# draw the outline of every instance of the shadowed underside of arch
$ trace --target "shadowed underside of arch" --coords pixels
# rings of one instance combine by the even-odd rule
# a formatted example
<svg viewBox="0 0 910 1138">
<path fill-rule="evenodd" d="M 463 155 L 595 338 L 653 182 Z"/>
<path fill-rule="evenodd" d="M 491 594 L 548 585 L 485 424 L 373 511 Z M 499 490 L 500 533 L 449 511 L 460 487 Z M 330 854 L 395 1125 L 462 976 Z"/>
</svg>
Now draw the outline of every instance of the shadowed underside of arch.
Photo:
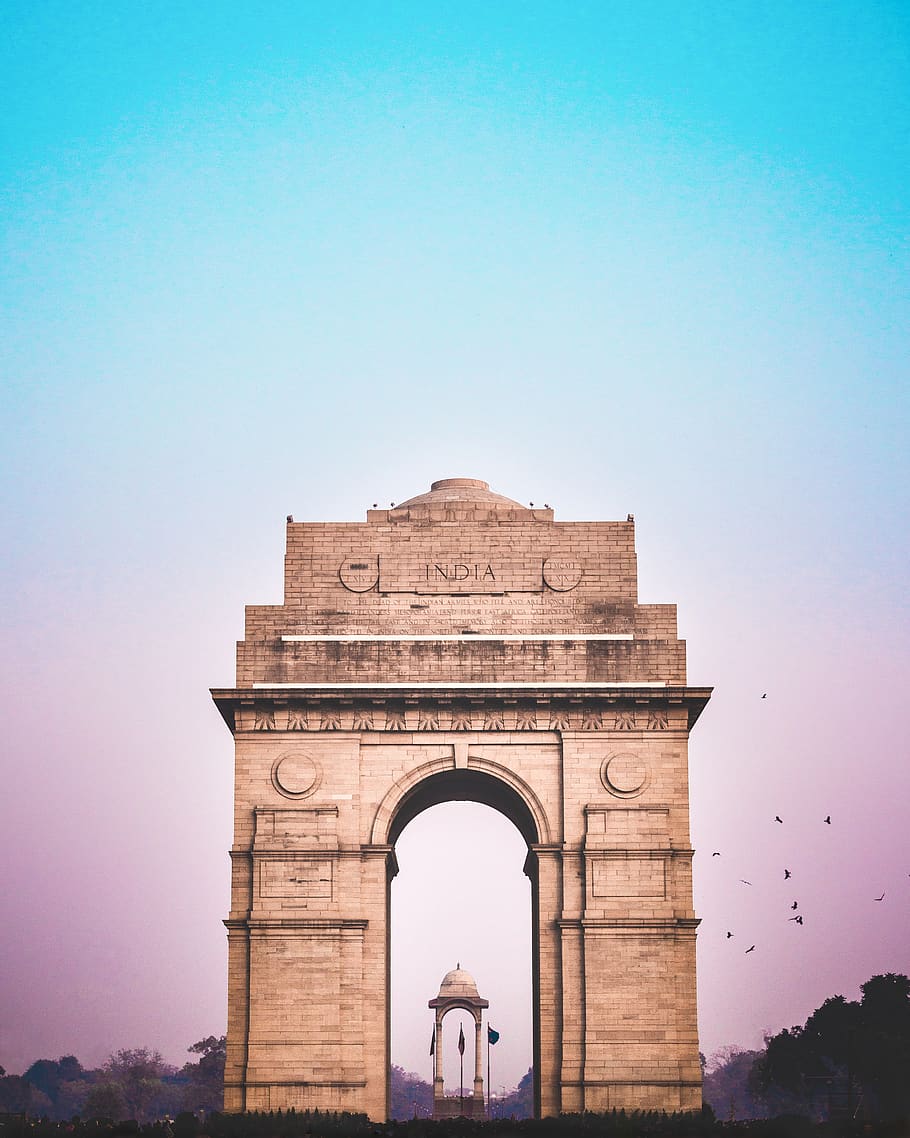
<svg viewBox="0 0 910 1138">
<path fill-rule="evenodd" d="M 428 776 L 406 791 L 397 806 L 389 828 L 388 843 L 393 845 L 410 821 L 429 807 L 452 801 L 476 802 L 495 809 L 508 818 L 516 827 L 530 847 L 542 840 L 535 819 L 529 807 L 517 790 L 500 779 L 481 771 L 461 769 L 441 772 Z"/>
</svg>

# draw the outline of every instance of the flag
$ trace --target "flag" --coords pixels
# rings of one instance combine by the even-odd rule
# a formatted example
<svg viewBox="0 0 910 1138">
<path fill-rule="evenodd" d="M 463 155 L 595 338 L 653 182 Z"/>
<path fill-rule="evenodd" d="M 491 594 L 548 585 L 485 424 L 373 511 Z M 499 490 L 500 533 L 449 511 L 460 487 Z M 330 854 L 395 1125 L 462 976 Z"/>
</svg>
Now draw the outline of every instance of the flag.
<svg viewBox="0 0 910 1138">
<path fill-rule="evenodd" d="M 488 1025 L 488 1040 L 489 1044 L 494 1045 L 497 1043 L 500 1037 L 500 1033 Z"/>
<path fill-rule="evenodd" d="M 436 1036 L 435 1025 L 431 1035 L 431 1040 L 429 1052 L 431 1056 L 434 1054 L 435 1048 L 435 1034 Z"/>
<path fill-rule="evenodd" d="M 459 1053 L 463 1056 L 465 1048 L 465 1039 L 463 1031 L 463 1026 L 460 1025 L 460 1029 L 458 1043 L 458 1047 Z"/>
</svg>

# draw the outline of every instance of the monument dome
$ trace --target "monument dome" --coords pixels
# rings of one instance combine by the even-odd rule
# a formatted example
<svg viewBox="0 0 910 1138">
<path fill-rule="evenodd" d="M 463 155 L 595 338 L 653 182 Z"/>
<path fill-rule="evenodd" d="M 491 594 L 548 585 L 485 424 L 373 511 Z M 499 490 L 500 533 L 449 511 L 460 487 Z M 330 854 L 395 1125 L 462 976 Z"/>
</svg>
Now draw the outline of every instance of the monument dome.
<svg viewBox="0 0 910 1138">
<path fill-rule="evenodd" d="M 430 491 L 397 504 L 396 509 L 410 508 L 416 506 L 444 506 L 448 504 L 460 503 L 484 506 L 491 509 L 528 509 L 520 503 L 490 490 L 488 482 L 477 479 L 457 477 L 434 481 L 431 485 Z"/>
<path fill-rule="evenodd" d="M 449 971 L 442 980 L 439 991 L 439 998 L 443 999 L 462 998 L 478 999 L 479 995 L 476 984 L 472 976 L 458 965 L 456 969 Z"/>
</svg>

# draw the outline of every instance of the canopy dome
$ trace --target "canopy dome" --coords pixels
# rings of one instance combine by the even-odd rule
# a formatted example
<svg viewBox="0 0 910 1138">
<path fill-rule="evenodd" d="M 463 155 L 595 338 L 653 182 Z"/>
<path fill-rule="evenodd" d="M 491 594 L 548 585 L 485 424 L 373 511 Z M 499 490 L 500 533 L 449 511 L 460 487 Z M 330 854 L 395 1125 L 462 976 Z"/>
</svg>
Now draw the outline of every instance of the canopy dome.
<svg viewBox="0 0 910 1138">
<path fill-rule="evenodd" d="M 480 999 L 475 980 L 469 973 L 461 968 L 459 964 L 456 968 L 447 973 L 443 979 L 439 991 L 439 998 L 448 999 L 457 997 L 475 999 Z"/>
</svg>

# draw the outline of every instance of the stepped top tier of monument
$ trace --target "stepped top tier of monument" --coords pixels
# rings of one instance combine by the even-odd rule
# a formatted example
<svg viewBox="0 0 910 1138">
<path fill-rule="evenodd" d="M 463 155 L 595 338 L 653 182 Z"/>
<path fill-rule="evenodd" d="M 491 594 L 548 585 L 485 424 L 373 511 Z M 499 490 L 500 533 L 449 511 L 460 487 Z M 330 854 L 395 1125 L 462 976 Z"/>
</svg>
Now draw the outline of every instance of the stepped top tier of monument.
<svg viewBox="0 0 910 1138">
<path fill-rule="evenodd" d="M 497 685 L 540 683 L 662 687 L 686 685 L 685 644 L 677 637 L 675 604 L 638 604 L 634 521 L 556 522 L 551 508 L 527 506 L 490 490 L 486 482 L 465 477 L 435 481 L 429 491 L 387 509 L 369 509 L 365 522 L 288 522 L 284 604 L 247 607 L 245 639 L 238 645 L 237 689 L 292 687 L 322 689 L 332 684 L 392 687 L 418 679 L 424 684 Z"/>
</svg>

